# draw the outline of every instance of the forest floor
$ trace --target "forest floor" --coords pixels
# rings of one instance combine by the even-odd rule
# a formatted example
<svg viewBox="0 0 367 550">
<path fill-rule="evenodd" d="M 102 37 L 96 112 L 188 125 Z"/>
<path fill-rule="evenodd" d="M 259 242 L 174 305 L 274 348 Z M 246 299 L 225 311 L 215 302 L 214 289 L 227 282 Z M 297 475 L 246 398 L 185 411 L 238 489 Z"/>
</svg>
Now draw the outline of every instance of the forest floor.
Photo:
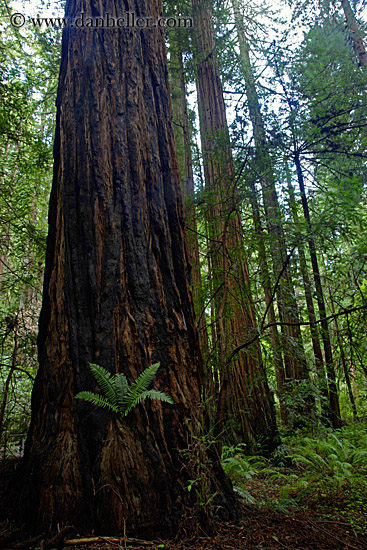
<svg viewBox="0 0 367 550">
<path fill-rule="evenodd" d="M 284 479 L 264 479 L 259 476 L 247 481 L 245 486 L 257 504 L 240 503 L 241 519 L 235 523 L 214 523 L 212 532 L 210 536 L 198 531 L 191 533 L 192 525 L 189 520 L 176 538 L 147 541 L 125 537 L 117 538 L 110 536 L 79 539 L 72 539 L 70 534 L 62 533 L 50 541 L 44 540 L 40 537 L 28 541 L 22 530 L 17 530 L 16 537 L 11 536 L 12 526 L 6 521 L 0 524 L 0 548 L 11 550 L 93 550 L 255 550 L 367 550 L 367 504 L 363 495 L 361 505 L 353 508 L 353 517 L 351 521 L 349 496 L 344 493 L 331 502 L 321 494 L 296 505 L 291 498 L 282 499 L 281 495 Z M 0 463 L 0 492 L 4 489 L 14 470 L 14 460 L 12 464 Z"/>
</svg>

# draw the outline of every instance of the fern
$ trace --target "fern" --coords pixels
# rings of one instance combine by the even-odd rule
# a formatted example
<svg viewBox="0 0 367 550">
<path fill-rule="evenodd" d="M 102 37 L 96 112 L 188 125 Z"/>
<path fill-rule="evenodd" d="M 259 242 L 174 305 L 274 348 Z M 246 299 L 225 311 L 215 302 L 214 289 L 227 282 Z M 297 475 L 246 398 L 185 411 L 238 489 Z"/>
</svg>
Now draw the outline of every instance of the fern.
<svg viewBox="0 0 367 550">
<path fill-rule="evenodd" d="M 112 375 L 107 370 L 102 367 L 98 365 L 93 363 L 89 363 L 90 369 L 106 398 L 110 403 L 116 406 L 117 402 L 117 398 L 115 385 L 113 381 Z"/>
<path fill-rule="evenodd" d="M 363 447 L 364 440 L 352 442 L 340 431 L 338 434 L 332 433 L 327 435 L 327 440 L 305 438 L 300 442 L 300 446 L 293 448 L 293 459 L 299 465 L 304 465 L 304 476 L 305 476 L 322 486 L 325 491 L 328 488 L 338 490 L 343 486 L 365 484 L 365 475 L 367 472 L 367 453 Z"/>
<path fill-rule="evenodd" d="M 114 384 L 116 392 L 116 404 L 118 409 L 123 409 L 124 405 L 124 399 L 128 391 L 128 382 L 126 376 L 122 373 L 117 373 L 112 379 L 112 383 Z"/>
<path fill-rule="evenodd" d="M 78 393 L 76 397 L 84 400 L 90 402 L 95 405 L 104 408 L 109 408 L 115 412 L 117 413 L 118 409 L 103 396 L 88 391 L 84 391 L 79 393 Z"/>
<path fill-rule="evenodd" d="M 155 363 L 143 371 L 136 380 L 130 386 L 123 401 L 127 409 L 131 410 L 130 409 L 135 406 L 138 402 L 137 400 L 142 393 L 146 391 L 149 386 L 152 382 L 155 376 L 160 365 L 159 363 Z"/>
<path fill-rule="evenodd" d="M 109 408 L 114 412 L 125 416 L 135 407 L 147 398 L 154 399 L 172 404 L 174 404 L 173 399 L 166 393 L 148 388 L 152 382 L 160 365 L 159 363 L 154 364 L 149 367 L 129 386 L 126 376 L 122 372 L 113 376 L 104 368 L 96 364 L 90 363 L 90 369 L 101 389 L 104 395 L 97 394 L 87 391 L 80 392 L 75 396 L 102 408 Z"/>
</svg>

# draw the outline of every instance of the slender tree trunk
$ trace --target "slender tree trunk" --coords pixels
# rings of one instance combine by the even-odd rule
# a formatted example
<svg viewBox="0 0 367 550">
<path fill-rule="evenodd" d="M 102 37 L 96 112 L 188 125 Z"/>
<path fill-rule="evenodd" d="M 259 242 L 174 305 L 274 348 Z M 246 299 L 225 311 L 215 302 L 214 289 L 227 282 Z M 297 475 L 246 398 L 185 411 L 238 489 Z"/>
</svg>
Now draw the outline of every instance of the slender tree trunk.
<svg viewBox="0 0 367 550">
<path fill-rule="evenodd" d="M 188 481 L 205 475 L 217 510 L 227 518 L 235 513 L 233 494 L 215 456 L 209 456 L 204 448 L 188 461 L 186 454 L 193 442 L 200 442 L 200 397 L 203 375 L 188 279 L 188 254 L 184 226 L 183 203 L 170 119 L 171 113 L 163 30 L 159 28 L 138 29 L 68 28 L 64 29 L 57 106 L 54 175 L 50 204 L 44 291 L 38 343 L 40 365 L 32 396 L 32 420 L 19 475 L 20 515 L 33 531 L 51 530 L 69 524 L 81 531 L 120 533 L 124 530 L 142 533 L 176 526 L 186 506 L 192 506 L 195 491 L 187 492 Z M 73 398 L 78 391 L 95 389 L 87 362 L 96 362 L 113 373 L 124 372 L 131 382 L 150 364 L 159 361 L 161 365 L 154 386 L 172 394 L 175 406 L 154 401 L 139 406 L 125 419 Z M 67 0 L 65 17 L 103 17 L 108 11 L 109 17 L 124 17 L 128 11 L 155 18 L 162 14 L 160 0 L 118 2 L 114 0 Z M 194 471 L 205 462 L 206 471 Z"/>
<path fill-rule="evenodd" d="M 1 406 L 0 411 L 0 443 L 2 439 L 4 421 L 5 417 L 6 407 L 8 399 L 8 395 L 11 381 L 13 376 L 16 369 L 17 358 L 18 346 L 18 319 L 16 316 L 15 321 L 15 326 L 13 330 L 14 334 L 14 344 L 12 356 L 12 361 L 9 372 L 5 381 Z M 6 443 L 4 446 L 6 450 Z"/>
<path fill-rule="evenodd" d="M 305 251 L 302 243 L 298 247 L 301 274 L 303 280 L 308 316 L 310 327 L 311 338 L 315 360 L 315 364 L 318 375 L 322 398 L 321 407 L 325 418 L 329 417 L 328 393 L 327 382 L 325 379 L 325 367 L 318 330 L 316 322 L 316 317 L 312 293 L 313 293 L 311 281 L 309 277 Z M 296 205 L 296 201 L 293 188 L 287 166 L 287 173 L 290 202 L 291 209 L 294 222 L 298 225 L 299 221 Z"/>
<path fill-rule="evenodd" d="M 286 374 L 284 366 L 281 341 L 276 324 L 276 317 L 273 298 L 271 279 L 268 268 L 261 219 L 256 190 L 254 183 L 250 181 L 250 198 L 254 221 L 255 231 L 256 233 L 262 284 L 265 296 L 265 302 L 268 313 L 268 321 L 271 325 L 271 340 L 274 359 L 274 364 L 279 402 L 281 418 L 284 424 L 289 424 L 289 418 L 287 408 L 285 404 L 286 396 Z"/>
<path fill-rule="evenodd" d="M 337 339 L 340 355 L 342 365 L 349 398 L 351 405 L 354 419 L 358 420 L 358 415 L 355 398 L 350 377 L 349 368 L 348 368 L 344 350 L 343 340 L 341 335 L 337 316 L 335 316 L 334 321 Z M 330 287 L 328 288 L 331 308 L 333 315 L 335 315 L 335 308 Z"/>
<path fill-rule="evenodd" d="M 201 274 L 197 228 L 196 211 L 194 200 L 194 181 L 191 148 L 191 141 L 186 94 L 186 86 L 183 62 L 183 57 L 180 39 L 180 33 L 176 31 L 170 39 L 170 69 L 173 110 L 173 123 L 177 153 L 181 177 L 183 181 L 183 189 L 185 201 L 185 209 L 186 225 L 192 269 L 191 274 L 191 285 L 199 335 L 200 348 L 206 364 L 209 353 L 208 334 L 205 315 L 202 313 L 205 306 L 203 292 Z M 211 373 L 206 371 L 206 387 L 211 396 L 213 391 L 212 385 L 213 379 Z"/>
<path fill-rule="evenodd" d="M 306 193 L 304 183 L 303 175 L 297 143 L 296 132 L 292 122 L 290 122 L 293 138 L 293 154 L 296 170 L 298 182 L 301 194 L 301 201 L 305 219 L 307 224 L 308 234 L 308 241 L 313 274 L 319 313 L 321 320 L 321 334 L 323 343 L 328 389 L 329 411 L 329 420 L 333 427 L 340 427 L 341 423 L 339 403 L 337 391 L 335 368 L 334 368 L 331 345 L 328 327 L 328 323 L 325 319 L 326 315 L 326 310 L 315 244 L 313 234 Z M 290 113 L 290 119 L 292 120 L 293 107 L 285 86 L 280 76 L 278 67 L 276 62 L 277 74 L 284 90 Z"/>
<path fill-rule="evenodd" d="M 367 67 L 367 54 L 364 42 L 360 31 L 358 22 L 351 7 L 349 0 L 340 0 L 345 16 L 347 25 L 352 35 L 354 48 L 355 52 L 358 57 L 359 65 L 365 68 Z"/>
<path fill-rule="evenodd" d="M 215 49 L 214 31 L 210 3 L 193 0 L 193 7 L 195 22 L 198 103 L 209 221 L 209 234 L 211 249 L 212 274 L 215 294 L 215 328 L 218 341 L 221 387 L 217 412 L 216 433 L 220 437 L 226 420 L 232 419 L 232 427 L 227 423 L 229 441 L 245 441 L 249 452 L 256 451 L 258 444 L 264 452 L 272 451 L 278 441 L 274 409 L 258 342 L 245 352 L 240 352 L 229 366 L 226 362 L 231 350 L 251 337 L 256 329 L 256 325 L 247 264 L 244 254 L 242 226 L 240 217 L 234 166 L 230 144 L 223 95 Z"/>
<path fill-rule="evenodd" d="M 308 272 L 305 252 L 303 244 L 298 244 L 298 249 L 301 273 L 303 281 L 308 315 L 310 323 L 310 329 L 316 368 L 318 372 L 324 372 L 324 362 L 316 323 L 316 318 L 312 294 L 312 287 Z M 294 191 L 289 174 L 287 174 L 290 205 L 291 210 L 294 223 L 298 226 L 299 224 L 299 220 L 296 205 L 296 200 L 294 195 Z"/>
<path fill-rule="evenodd" d="M 321 332 L 323 344 L 328 384 L 328 388 L 330 408 L 330 417 L 333 427 L 340 427 L 341 423 L 339 403 L 336 382 L 336 377 L 333 359 L 331 343 L 329 332 L 328 323 L 325 319 L 326 317 L 326 309 L 323 290 L 315 244 L 305 188 L 302 169 L 298 152 L 294 152 L 294 158 L 299 186 L 301 194 L 301 198 L 304 215 L 307 224 L 308 234 L 308 242 L 314 279 L 315 285 L 316 295 L 321 323 Z"/>
<path fill-rule="evenodd" d="M 351 404 L 353 416 L 355 420 L 358 420 L 358 414 L 350 376 L 349 369 L 347 365 L 346 356 L 345 358 L 344 348 L 339 328 L 339 326 L 336 316 L 334 320 L 337 337 L 338 345 L 340 352 L 341 361 L 342 365 L 348 392 L 349 399 Z M 333 313 L 335 312 L 334 307 L 332 307 Z"/>
<path fill-rule="evenodd" d="M 271 246 L 275 281 L 283 270 L 283 274 L 277 292 L 277 299 L 280 322 L 299 323 L 299 316 L 298 309 L 294 294 L 294 288 L 288 266 L 284 268 L 287 263 L 287 252 L 280 208 L 277 195 L 273 168 L 266 136 L 264 123 L 259 102 L 249 54 L 249 47 L 244 31 L 242 17 L 240 12 L 238 0 L 232 0 L 236 26 L 239 42 L 240 51 L 250 118 L 253 128 L 257 165 L 259 169 L 268 233 L 272 240 Z M 286 377 L 291 383 L 295 380 L 309 380 L 308 368 L 304 352 L 300 327 L 296 325 L 290 326 L 282 325 L 282 340 Z"/>
</svg>

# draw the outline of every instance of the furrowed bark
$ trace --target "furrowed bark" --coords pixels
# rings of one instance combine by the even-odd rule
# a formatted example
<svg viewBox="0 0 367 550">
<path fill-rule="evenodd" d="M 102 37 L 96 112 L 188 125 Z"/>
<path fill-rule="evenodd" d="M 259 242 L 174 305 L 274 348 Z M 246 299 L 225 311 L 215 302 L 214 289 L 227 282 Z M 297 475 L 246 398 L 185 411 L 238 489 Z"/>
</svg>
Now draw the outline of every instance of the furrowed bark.
<svg viewBox="0 0 367 550">
<path fill-rule="evenodd" d="M 195 479 L 185 452 L 201 436 L 200 399 L 203 373 L 189 285 L 188 251 L 184 228 L 183 203 L 170 119 L 171 113 L 163 31 L 159 28 L 140 29 L 122 28 L 69 28 L 64 29 L 57 106 L 54 175 L 49 214 L 49 229 L 42 310 L 38 343 L 40 365 L 32 396 L 32 420 L 18 482 L 21 493 L 18 512 L 32 531 L 51 531 L 68 524 L 83 532 L 118 534 L 124 531 L 145 533 L 176 527 L 186 508 L 194 505 L 194 492 L 187 491 L 188 479 Z M 74 398 L 80 390 L 96 390 L 87 362 L 98 363 L 112 373 L 124 372 L 131 383 L 149 364 L 160 361 L 161 366 L 153 386 L 172 394 L 175 406 L 152 401 L 139 406 L 123 419 Z M 97 16 L 123 17 L 127 11 L 155 18 L 162 14 L 160 0 L 130 0 L 123 3 L 112 0 L 67 0 L 65 17 Z M 210 492 L 223 517 L 230 518 L 235 512 L 233 493 L 215 457 L 201 449 L 208 464 Z"/>
</svg>

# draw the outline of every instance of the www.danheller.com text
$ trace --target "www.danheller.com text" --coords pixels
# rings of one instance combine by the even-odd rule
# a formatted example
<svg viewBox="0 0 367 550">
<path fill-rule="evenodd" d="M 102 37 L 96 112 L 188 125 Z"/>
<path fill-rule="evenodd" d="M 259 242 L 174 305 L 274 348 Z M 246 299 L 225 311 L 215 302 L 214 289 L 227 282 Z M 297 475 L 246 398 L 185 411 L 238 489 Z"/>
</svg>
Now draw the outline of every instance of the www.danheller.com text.
<svg viewBox="0 0 367 550">
<path fill-rule="evenodd" d="M 107 11 L 103 16 L 95 17 L 89 16 L 82 11 L 79 16 L 71 18 L 72 17 L 29 17 L 28 20 L 33 27 L 44 28 L 62 28 L 66 27 L 75 28 L 136 28 L 140 29 L 147 28 L 165 27 L 172 28 L 189 28 L 193 27 L 193 18 L 184 16 L 164 16 L 155 18 L 151 16 L 143 16 L 137 15 L 133 12 L 127 12 L 121 17 L 112 16 Z M 27 20 L 23 13 L 15 13 L 10 17 L 10 21 L 13 27 L 22 27 L 26 24 Z"/>
</svg>

